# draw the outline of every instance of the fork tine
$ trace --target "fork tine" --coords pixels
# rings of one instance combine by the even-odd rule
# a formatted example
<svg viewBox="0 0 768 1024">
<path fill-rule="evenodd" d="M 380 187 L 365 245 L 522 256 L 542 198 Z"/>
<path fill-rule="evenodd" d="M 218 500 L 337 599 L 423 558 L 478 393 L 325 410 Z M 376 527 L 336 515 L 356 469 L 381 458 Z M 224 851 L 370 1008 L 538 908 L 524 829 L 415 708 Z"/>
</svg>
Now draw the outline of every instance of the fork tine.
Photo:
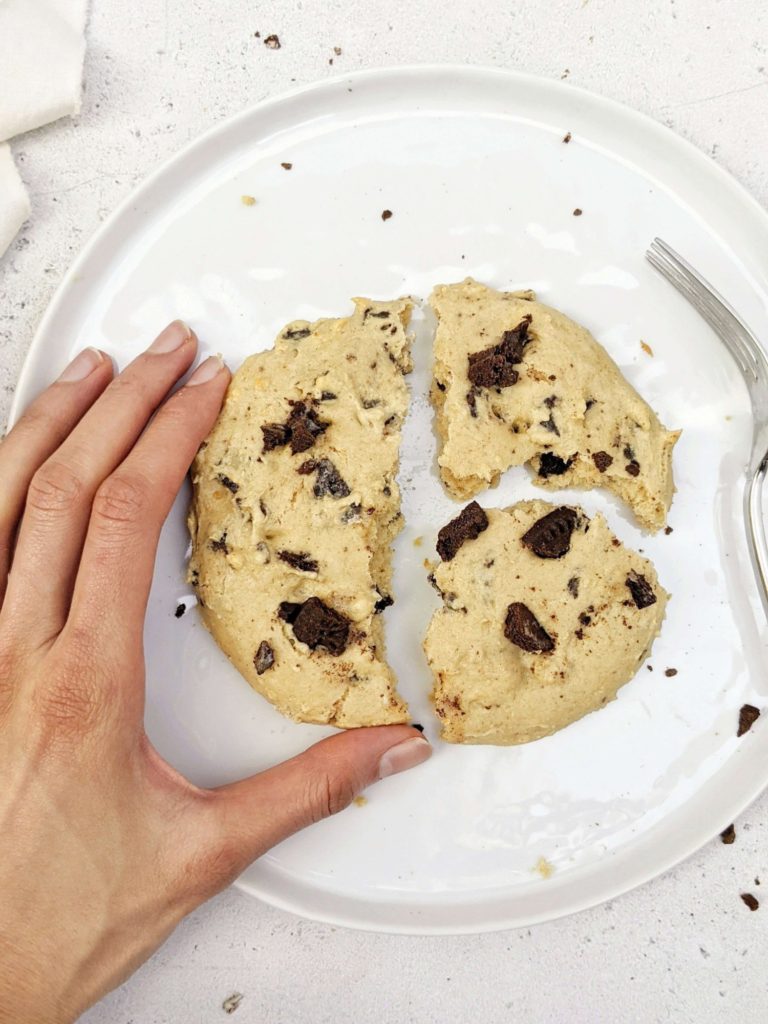
<svg viewBox="0 0 768 1024">
<path fill-rule="evenodd" d="M 743 372 L 748 373 L 755 381 L 759 380 L 761 368 L 766 375 L 766 360 L 758 342 L 719 293 L 680 256 L 659 238 L 655 238 L 646 254 L 649 261 L 658 270 L 682 293 L 713 328 L 733 355 Z"/>
</svg>

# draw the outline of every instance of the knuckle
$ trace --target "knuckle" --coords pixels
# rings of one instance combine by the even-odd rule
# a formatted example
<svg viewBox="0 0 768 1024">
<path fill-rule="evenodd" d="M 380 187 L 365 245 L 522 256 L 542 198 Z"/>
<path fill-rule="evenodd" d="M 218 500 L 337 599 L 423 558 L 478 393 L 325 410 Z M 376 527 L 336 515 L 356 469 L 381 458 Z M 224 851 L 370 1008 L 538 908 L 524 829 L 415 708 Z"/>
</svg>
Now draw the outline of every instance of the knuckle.
<svg viewBox="0 0 768 1024">
<path fill-rule="evenodd" d="M 39 725 L 44 732 L 67 736 L 78 735 L 90 731 L 102 715 L 103 701 L 99 689 L 87 674 L 73 676 L 65 670 L 51 679 L 46 680 L 35 692 L 33 703 L 36 717 Z"/>
<path fill-rule="evenodd" d="M 144 480 L 139 476 L 122 471 L 111 476 L 101 485 L 96 494 L 93 505 L 93 511 L 96 521 L 111 527 L 130 527 L 142 519 L 148 504 L 148 489 Z"/>
<path fill-rule="evenodd" d="M 306 803 L 312 823 L 334 815 L 349 806 L 355 796 L 357 791 L 351 780 L 343 775 L 335 775 L 321 769 L 310 774 L 306 784 Z"/>
<path fill-rule="evenodd" d="M 29 486 L 27 496 L 27 508 L 44 515 L 54 515 L 66 512 L 83 499 L 84 483 L 74 468 L 63 461 L 50 458 L 34 475 Z"/>
</svg>

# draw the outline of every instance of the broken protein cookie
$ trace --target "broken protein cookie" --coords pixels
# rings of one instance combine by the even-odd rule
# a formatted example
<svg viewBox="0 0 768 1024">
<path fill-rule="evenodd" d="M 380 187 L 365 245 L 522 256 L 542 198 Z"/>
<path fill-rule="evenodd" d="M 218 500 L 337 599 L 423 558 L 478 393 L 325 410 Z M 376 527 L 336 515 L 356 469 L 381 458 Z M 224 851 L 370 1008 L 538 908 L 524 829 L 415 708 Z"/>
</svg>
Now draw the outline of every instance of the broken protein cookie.
<svg viewBox="0 0 768 1024">
<path fill-rule="evenodd" d="M 664 526 L 674 490 L 671 452 L 680 433 L 668 431 L 589 332 L 556 310 L 536 302 L 534 292 L 500 292 L 468 279 L 461 283 L 435 287 L 430 301 L 439 322 L 434 343 L 434 377 L 432 396 L 441 448 L 438 461 L 443 482 L 450 495 L 462 501 L 497 483 L 505 469 L 526 464 L 534 470 L 534 482 L 543 487 L 609 488 L 631 507 L 641 525 L 654 532 Z"/>
<path fill-rule="evenodd" d="M 193 496 L 188 521 L 193 544 L 188 576 L 199 598 L 201 617 L 221 648 L 255 690 L 293 720 L 353 727 L 408 721 L 408 713 L 385 658 L 382 613 L 391 602 L 391 544 L 402 525 L 397 477 L 401 425 L 407 411 L 408 395 L 404 377 L 411 369 L 409 322 L 412 303 L 407 298 L 386 303 L 357 298 L 354 313 L 347 318 L 291 323 L 279 333 L 273 348 L 248 358 L 232 379 L 220 416 L 192 468 Z"/>
<path fill-rule="evenodd" d="M 479 524 L 482 513 L 484 528 L 461 531 L 461 540 L 434 570 L 434 584 L 443 599 L 443 607 L 434 614 L 423 645 L 434 677 L 432 697 L 445 741 L 461 743 L 521 744 L 551 734 L 611 701 L 643 664 L 660 629 L 668 598 L 650 561 L 619 543 L 600 514 L 590 520 L 580 508 L 527 500 L 504 510 L 484 509 L 472 502 L 472 521 Z"/>
</svg>

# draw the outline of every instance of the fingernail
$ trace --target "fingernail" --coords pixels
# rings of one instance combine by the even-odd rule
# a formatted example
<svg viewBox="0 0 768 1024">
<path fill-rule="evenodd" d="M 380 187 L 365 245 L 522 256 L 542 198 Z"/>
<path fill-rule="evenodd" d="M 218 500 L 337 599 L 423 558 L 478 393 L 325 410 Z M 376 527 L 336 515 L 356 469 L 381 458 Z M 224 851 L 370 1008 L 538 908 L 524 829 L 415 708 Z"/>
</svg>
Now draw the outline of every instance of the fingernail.
<svg viewBox="0 0 768 1024">
<path fill-rule="evenodd" d="M 379 763 L 378 778 L 382 779 L 417 766 L 427 760 L 432 755 L 432 748 L 429 742 L 422 737 L 412 737 L 389 749 L 382 757 Z"/>
<path fill-rule="evenodd" d="M 183 320 L 175 320 L 164 329 L 148 349 L 151 354 L 166 354 L 175 351 L 192 338 L 193 334 L 189 326 Z"/>
<path fill-rule="evenodd" d="M 189 378 L 186 386 L 194 386 L 206 383 L 213 379 L 221 370 L 225 365 L 221 355 L 215 355 L 209 357 L 200 364 Z"/>
<path fill-rule="evenodd" d="M 104 361 L 105 357 L 97 348 L 89 347 L 80 352 L 69 364 L 58 378 L 59 382 L 76 382 L 84 380 Z"/>
</svg>

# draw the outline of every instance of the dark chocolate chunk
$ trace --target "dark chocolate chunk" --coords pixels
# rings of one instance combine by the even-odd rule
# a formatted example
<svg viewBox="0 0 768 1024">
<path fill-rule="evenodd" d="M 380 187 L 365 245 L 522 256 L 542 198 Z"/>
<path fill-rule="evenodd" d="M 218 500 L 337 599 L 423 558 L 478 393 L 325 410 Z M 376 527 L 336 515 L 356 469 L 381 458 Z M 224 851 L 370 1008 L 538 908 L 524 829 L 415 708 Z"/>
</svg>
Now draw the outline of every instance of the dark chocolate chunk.
<svg viewBox="0 0 768 1024">
<path fill-rule="evenodd" d="M 341 516 L 341 521 L 346 524 L 350 522 L 355 521 L 361 518 L 362 508 L 360 504 L 352 504 L 345 509 Z"/>
<path fill-rule="evenodd" d="M 379 600 L 377 600 L 374 606 L 374 610 L 376 614 L 383 612 L 386 608 L 391 606 L 394 604 L 394 600 L 390 595 L 386 594 L 381 596 Z"/>
<path fill-rule="evenodd" d="M 234 494 L 239 490 L 239 484 L 236 483 L 227 476 L 223 474 L 218 474 L 218 479 L 220 483 Z"/>
<path fill-rule="evenodd" d="M 623 454 L 626 459 L 630 461 L 635 460 L 635 453 L 633 448 L 629 444 L 625 444 L 623 450 Z"/>
<path fill-rule="evenodd" d="M 540 558 L 554 559 L 560 558 L 570 550 L 571 535 L 578 522 L 578 515 L 573 509 L 563 506 L 553 510 L 533 524 L 521 538 L 523 545 Z"/>
<path fill-rule="evenodd" d="M 322 391 L 320 400 L 323 402 L 336 400 L 337 396 L 334 392 L 330 391 Z"/>
<path fill-rule="evenodd" d="M 539 425 L 550 432 L 555 434 L 556 436 L 560 436 L 560 432 L 551 413 L 547 420 L 539 421 Z"/>
<path fill-rule="evenodd" d="M 557 396 L 551 395 L 544 400 L 544 405 L 549 409 L 553 409 L 557 402 Z"/>
<path fill-rule="evenodd" d="M 285 424 L 267 424 L 262 426 L 265 452 L 289 444 L 294 455 L 305 451 L 314 446 L 316 439 L 328 429 L 329 423 L 321 420 L 315 410 L 308 404 L 302 401 L 293 403 L 290 414 Z"/>
<path fill-rule="evenodd" d="M 580 581 L 578 577 L 571 577 L 569 580 L 567 585 L 569 593 L 575 598 L 578 597 L 579 591 L 579 587 Z"/>
<path fill-rule="evenodd" d="M 484 511 L 477 502 L 473 501 L 453 520 L 441 529 L 438 534 L 437 551 L 443 561 L 449 561 L 453 559 L 465 541 L 476 539 L 488 526 L 488 519 Z"/>
<path fill-rule="evenodd" d="M 186 604 L 182 603 L 179 603 L 176 608 L 174 614 L 177 619 L 182 617 L 186 611 Z"/>
<path fill-rule="evenodd" d="M 475 387 L 466 394 L 466 399 L 470 412 L 472 418 L 478 418 L 477 405 L 477 396 L 478 392 Z"/>
<path fill-rule="evenodd" d="M 279 447 L 286 445 L 290 439 L 290 432 L 287 426 L 280 424 L 266 424 L 261 427 L 263 438 L 263 451 L 267 452 Z"/>
<path fill-rule="evenodd" d="M 731 845 L 734 843 L 736 836 L 734 824 L 731 824 L 719 834 L 724 845 Z"/>
<path fill-rule="evenodd" d="M 519 602 L 514 602 L 508 606 L 504 627 L 504 636 L 521 649 L 530 653 L 544 653 L 551 652 L 555 645 L 551 636 L 547 633 L 527 606 Z"/>
<path fill-rule="evenodd" d="M 290 162 L 281 162 L 281 167 L 286 170 L 291 170 L 293 166 L 294 165 Z"/>
<path fill-rule="evenodd" d="M 297 328 L 293 329 L 290 329 L 284 332 L 283 338 L 289 340 L 300 340 L 306 338 L 311 334 L 311 330 L 308 328 Z"/>
<path fill-rule="evenodd" d="M 304 572 L 314 573 L 318 571 L 318 565 L 317 561 L 309 557 L 308 552 L 291 552 L 286 550 L 282 550 L 277 553 L 278 558 L 285 563 L 298 570 Z"/>
<path fill-rule="evenodd" d="M 284 602 L 279 606 L 279 617 L 291 625 L 297 640 L 308 645 L 312 649 L 322 648 L 335 657 L 342 654 L 348 645 L 350 628 L 350 619 L 327 605 L 317 597 L 313 597 L 300 604 Z"/>
<path fill-rule="evenodd" d="M 752 893 L 742 893 L 740 895 L 742 900 L 751 912 L 758 910 L 760 903 Z"/>
<path fill-rule="evenodd" d="M 665 671 L 665 676 L 670 678 L 675 676 L 678 674 L 678 670 L 675 668 L 667 668 Z"/>
<path fill-rule="evenodd" d="M 298 471 L 303 475 L 314 472 L 317 474 L 313 488 L 313 492 L 316 498 L 330 496 L 336 499 L 347 497 L 351 492 L 349 487 L 332 462 L 327 459 L 309 460 L 301 465 Z"/>
<path fill-rule="evenodd" d="M 230 552 L 226 542 L 227 538 L 226 530 L 218 539 L 214 539 L 209 542 L 210 550 L 227 554 Z"/>
<path fill-rule="evenodd" d="M 591 616 L 583 612 L 579 614 L 579 621 L 582 626 L 587 626 L 591 624 L 592 620 Z"/>
<path fill-rule="evenodd" d="M 760 710 L 751 704 L 746 704 L 741 707 L 739 714 L 739 720 L 737 736 L 740 737 L 749 731 L 761 714 Z"/>
<path fill-rule="evenodd" d="M 389 319 L 391 315 L 390 311 L 386 310 L 374 311 L 371 307 L 367 307 L 364 312 L 363 317 L 364 322 L 369 317 L 380 319 Z M 385 329 L 384 324 L 381 329 Z"/>
<path fill-rule="evenodd" d="M 530 340 L 528 330 L 532 319 L 530 315 L 523 318 L 516 327 L 503 333 L 501 342 L 484 350 L 468 355 L 468 378 L 475 387 L 502 388 L 514 385 L 520 377 L 514 365 L 522 362 L 524 350 Z"/>
<path fill-rule="evenodd" d="M 567 144 L 571 142 L 572 136 L 572 134 L 569 130 L 564 137 L 563 136 L 562 142 Z"/>
<path fill-rule="evenodd" d="M 673 527 L 669 526 L 666 526 L 664 530 L 665 535 L 669 536 L 673 531 Z"/>
<path fill-rule="evenodd" d="M 445 392 L 447 388 L 446 384 L 440 381 L 436 380 L 435 384 L 438 390 L 442 392 Z"/>
<path fill-rule="evenodd" d="M 275 661 L 274 651 L 268 642 L 262 641 L 259 646 L 253 659 L 255 669 L 258 675 L 261 675 L 273 666 Z"/>
<path fill-rule="evenodd" d="M 578 217 L 582 215 L 583 211 L 579 208 L 575 208 L 573 211 L 573 216 Z"/>
<path fill-rule="evenodd" d="M 264 45 L 271 49 L 281 49 L 281 44 L 279 38 L 276 34 L 271 34 L 264 38 Z"/>
<path fill-rule="evenodd" d="M 381 220 L 386 221 L 392 217 L 393 215 L 392 211 L 388 209 L 384 209 L 381 214 Z"/>
<path fill-rule="evenodd" d="M 592 454 L 593 462 L 600 473 L 604 473 L 611 465 L 613 461 L 613 457 L 608 453 L 604 451 L 600 451 Z"/>
<path fill-rule="evenodd" d="M 643 609 L 656 603 L 657 598 L 651 586 L 648 582 L 644 575 L 638 573 L 632 570 L 626 578 L 625 583 L 630 591 L 633 601 L 638 609 Z"/>
<path fill-rule="evenodd" d="M 544 452 L 539 459 L 538 475 L 545 478 L 550 476 L 563 474 L 572 466 L 573 459 L 565 460 L 550 452 Z"/>
<path fill-rule="evenodd" d="M 628 463 L 625 467 L 626 472 L 632 476 L 637 477 L 640 472 L 640 466 L 638 462 L 633 460 L 632 462 Z"/>
</svg>

